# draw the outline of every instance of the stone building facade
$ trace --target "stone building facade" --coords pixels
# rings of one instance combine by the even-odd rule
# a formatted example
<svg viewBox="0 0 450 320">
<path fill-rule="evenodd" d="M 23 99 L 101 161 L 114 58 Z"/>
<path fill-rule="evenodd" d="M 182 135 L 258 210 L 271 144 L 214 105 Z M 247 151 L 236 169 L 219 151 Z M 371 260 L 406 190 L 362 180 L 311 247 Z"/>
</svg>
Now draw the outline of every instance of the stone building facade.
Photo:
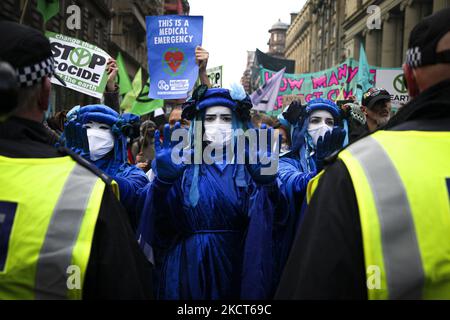
<svg viewBox="0 0 450 320">
<path fill-rule="evenodd" d="M 145 16 L 150 15 L 160 15 L 164 14 L 163 0 L 146 1 L 112 0 L 113 15 L 111 20 L 110 33 L 110 39 L 108 48 L 108 52 L 115 58 L 120 51 L 124 58 L 125 64 L 132 80 L 139 68 L 147 71 L 147 56 L 146 33 L 146 27 Z"/>
<path fill-rule="evenodd" d="M 401 67 L 405 57 L 410 32 L 417 23 L 424 17 L 444 8 L 450 7 L 450 0 L 348 0 L 344 1 L 330 0 L 308 0 L 304 6 L 294 18 L 287 32 L 285 57 L 296 60 L 296 73 L 313 72 L 329 68 L 351 57 L 358 60 L 361 42 L 364 45 L 369 64 L 382 67 Z M 378 12 L 380 19 L 375 19 Z"/>
<path fill-rule="evenodd" d="M 288 30 L 287 29 L 286 42 L 285 57 L 296 61 L 296 73 L 309 73 L 311 70 L 311 55 L 309 54 L 311 51 L 312 11 L 311 0 L 308 0 L 307 2 L 299 13 L 291 13 L 291 24 Z"/>
<path fill-rule="evenodd" d="M 364 46 L 369 64 L 384 67 L 400 67 L 404 60 L 409 38 L 410 32 L 419 21 L 425 17 L 443 8 L 450 6 L 450 1 L 446 0 L 386 0 L 382 1 L 366 0 L 351 0 L 346 2 L 344 24 L 344 44 L 346 56 L 359 58 L 359 50 L 361 42 Z M 381 19 L 379 22 L 379 28 L 368 28 L 367 24 L 371 9 L 374 5 L 378 6 Z"/>
<path fill-rule="evenodd" d="M 289 24 L 284 23 L 280 20 L 274 24 L 269 31 L 271 36 L 268 42 L 269 49 L 268 54 L 269 54 L 275 57 L 284 58 L 284 54 L 286 41 L 286 33 L 289 27 Z"/>
<path fill-rule="evenodd" d="M 311 72 L 314 72 L 326 69 L 339 63 L 342 51 L 342 40 L 341 40 L 343 31 L 342 27 L 343 23 L 343 13 L 346 1 L 326 0 L 313 0 L 311 4 L 312 17 L 311 32 L 311 58 Z"/>
<path fill-rule="evenodd" d="M 247 93 L 251 93 L 253 89 L 252 80 L 252 76 L 254 67 L 255 57 L 255 51 L 247 51 L 247 63 L 246 68 L 243 75 L 241 79 L 241 83 Z"/>
</svg>

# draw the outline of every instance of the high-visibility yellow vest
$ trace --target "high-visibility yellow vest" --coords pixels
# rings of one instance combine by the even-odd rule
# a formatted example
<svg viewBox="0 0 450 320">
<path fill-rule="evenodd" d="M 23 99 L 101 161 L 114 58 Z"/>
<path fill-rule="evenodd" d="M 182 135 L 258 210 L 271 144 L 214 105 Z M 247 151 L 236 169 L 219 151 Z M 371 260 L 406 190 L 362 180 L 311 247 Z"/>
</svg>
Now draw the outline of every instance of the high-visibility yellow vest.
<svg viewBox="0 0 450 320">
<path fill-rule="evenodd" d="M 347 167 L 351 177 L 357 200 L 361 224 L 369 299 L 450 299 L 450 132 L 400 131 L 380 131 L 355 143 L 340 153 L 339 157 Z M 318 177 L 308 187 L 308 198 L 310 200 L 318 182 Z"/>
<path fill-rule="evenodd" d="M 105 182 L 69 157 L 42 159 L 14 159 L 0 156 L 0 299 L 81 299 L 86 270 L 89 259 L 94 232 L 105 186 Z"/>
</svg>

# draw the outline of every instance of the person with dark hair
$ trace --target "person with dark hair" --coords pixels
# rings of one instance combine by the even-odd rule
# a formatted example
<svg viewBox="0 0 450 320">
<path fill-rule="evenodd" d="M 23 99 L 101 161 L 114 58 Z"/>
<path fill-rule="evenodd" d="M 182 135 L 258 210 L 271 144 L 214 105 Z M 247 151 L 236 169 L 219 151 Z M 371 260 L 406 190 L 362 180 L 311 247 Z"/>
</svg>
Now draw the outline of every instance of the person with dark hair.
<svg viewBox="0 0 450 320">
<path fill-rule="evenodd" d="M 173 128 L 176 123 L 180 123 L 182 127 L 189 127 L 190 123 L 189 120 L 185 119 L 182 118 L 182 107 L 180 106 L 174 106 L 168 116 L 168 122 L 171 128 Z"/>
<path fill-rule="evenodd" d="M 256 128 L 260 128 L 262 124 L 265 124 L 270 127 L 275 127 L 276 121 L 276 119 L 275 119 L 270 116 L 263 113 L 255 113 L 252 117 L 251 121 L 254 127 Z"/>
<path fill-rule="evenodd" d="M 131 151 L 133 156 L 135 160 L 136 166 L 146 172 L 150 169 L 151 162 L 154 158 L 155 154 L 154 145 L 154 134 L 156 129 L 156 125 L 152 120 L 147 120 L 141 123 L 140 130 L 140 136 L 133 143 L 131 147 Z"/>
<path fill-rule="evenodd" d="M 291 138 L 289 133 L 289 129 L 285 126 L 278 123 L 274 128 L 276 133 L 280 135 L 281 135 L 280 155 L 290 151 L 291 145 Z"/>
<path fill-rule="evenodd" d="M 67 112 L 65 111 L 60 111 L 55 114 L 55 115 L 51 117 L 46 121 L 49 128 L 52 130 L 60 137 L 64 130 L 64 125 L 66 121 L 66 116 Z"/>
<path fill-rule="evenodd" d="M 0 299 L 149 299 L 152 293 L 151 268 L 138 246 L 124 210 L 117 198 L 117 186 L 109 177 L 85 160 L 67 149 L 53 147 L 47 130 L 42 123 L 49 101 L 51 86 L 50 78 L 55 76 L 55 68 L 49 41 L 41 32 L 18 23 L 0 21 L 0 61 L 8 62 L 13 68 L 13 77 L 4 74 L 0 69 L 0 172 Z M 13 78 L 16 82 L 12 90 L 3 90 L 3 85 L 10 84 Z"/>
<path fill-rule="evenodd" d="M 388 91 L 382 88 L 370 88 L 363 96 L 361 110 L 365 114 L 366 118 L 366 122 L 368 133 L 373 132 L 379 128 L 387 124 L 391 116 L 391 97 Z"/>
<path fill-rule="evenodd" d="M 327 169 L 309 183 L 307 196 L 309 205 L 285 269 L 276 297 L 284 299 L 450 299 L 450 160 L 450 9 L 445 9 L 425 18 L 411 31 L 406 60 L 403 68 L 411 100 L 380 130 L 350 145 L 329 161 Z"/>
</svg>

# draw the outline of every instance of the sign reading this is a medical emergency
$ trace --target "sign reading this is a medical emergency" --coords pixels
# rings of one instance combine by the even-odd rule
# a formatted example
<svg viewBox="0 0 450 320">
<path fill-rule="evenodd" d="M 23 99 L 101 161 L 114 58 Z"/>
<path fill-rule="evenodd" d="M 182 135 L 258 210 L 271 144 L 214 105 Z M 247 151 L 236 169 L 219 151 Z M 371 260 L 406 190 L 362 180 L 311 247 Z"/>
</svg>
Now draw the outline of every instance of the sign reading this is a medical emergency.
<svg viewBox="0 0 450 320">
<path fill-rule="evenodd" d="M 185 98 L 195 85 L 198 75 L 198 67 L 195 61 L 195 47 L 202 44 L 203 16 L 185 16 L 169 15 L 167 16 L 146 16 L 147 32 L 148 58 L 150 81 L 149 97 L 155 99 L 180 99 Z"/>
<path fill-rule="evenodd" d="M 55 60 L 56 73 L 66 82 L 67 87 L 74 90 L 97 98 L 101 98 L 105 89 L 108 76 L 106 72 L 107 61 L 110 57 L 105 51 L 93 45 L 78 39 L 73 38 L 60 34 L 48 32 L 46 34 L 50 41 L 52 53 Z M 52 78 L 51 82 L 60 85 L 57 79 Z"/>
</svg>

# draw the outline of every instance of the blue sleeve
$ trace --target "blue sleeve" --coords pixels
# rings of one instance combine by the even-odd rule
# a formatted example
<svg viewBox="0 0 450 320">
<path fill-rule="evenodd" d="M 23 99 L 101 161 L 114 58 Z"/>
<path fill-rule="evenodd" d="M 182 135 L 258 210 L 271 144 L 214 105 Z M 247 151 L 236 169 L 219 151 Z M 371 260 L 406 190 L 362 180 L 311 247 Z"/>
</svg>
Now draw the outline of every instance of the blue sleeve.
<svg viewBox="0 0 450 320">
<path fill-rule="evenodd" d="M 119 187 L 120 195 L 120 200 L 122 204 L 125 208 L 130 216 L 133 228 L 136 229 L 137 223 L 139 219 L 139 215 L 137 214 L 136 205 L 139 195 L 139 190 L 143 188 L 150 183 L 149 182 L 148 178 L 142 170 L 134 166 L 127 164 L 127 167 L 122 170 L 115 176 L 113 178 L 117 183 Z"/>
<path fill-rule="evenodd" d="M 295 159 L 291 158 L 281 158 L 279 164 L 279 168 L 278 175 L 286 190 L 288 194 L 292 194 L 294 196 L 304 197 L 308 183 L 316 174 L 315 172 L 309 173 L 305 173 L 300 167 L 299 161 Z"/>
<path fill-rule="evenodd" d="M 299 160 L 292 158 L 281 158 L 279 164 L 278 176 L 281 182 L 281 188 L 287 200 L 287 210 L 278 216 L 279 233 L 277 237 L 287 239 L 284 241 L 278 240 L 290 248 L 290 244 L 303 213 L 302 206 L 305 201 L 306 189 L 309 182 L 315 175 L 315 171 L 310 173 L 303 172 Z"/>
<path fill-rule="evenodd" d="M 273 272 L 274 276 L 273 281 L 275 286 L 277 286 L 286 263 L 289 256 L 290 250 L 303 216 L 304 212 L 306 189 L 309 182 L 315 175 L 315 172 L 309 173 L 303 172 L 299 160 L 294 158 L 280 158 L 278 176 L 281 182 L 281 189 L 286 199 L 285 209 L 277 214 L 276 228 L 274 229 L 273 236 L 274 271 Z"/>
<path fill-rule="evenodd" d="M 280 211 L 280 206 L 286 203 L 279 187 L 279 182 L 278 180 L 272 184 L 265 186 L 256 186 L 250 196 L 249 203 L 249 223 L 245 240 L 243 262 L 241 292 L 241 298 L 250 300 L 269 299 L 273 294 L 274 289 L 273 278 L 274 265 L 273 246 L 273 231 L 276 212 Z"/>
<path fill-rule="evenodd" d="M 159 262 L 158 260 L 163 256 L 163 252 L 170 246 L 177 233 L 174 228 L 175 224 L 173 222 L 172 213 L 182 209 L 181 182 L 170 183 L 166 183 L 160 180 L 156 177 L 151 184 L 140 190 L 140 194 L 136 206 L 140 217 L 137 230 L 137 238 L 141 248 L 149 260 L 154 264 Z"/>
</svg>

